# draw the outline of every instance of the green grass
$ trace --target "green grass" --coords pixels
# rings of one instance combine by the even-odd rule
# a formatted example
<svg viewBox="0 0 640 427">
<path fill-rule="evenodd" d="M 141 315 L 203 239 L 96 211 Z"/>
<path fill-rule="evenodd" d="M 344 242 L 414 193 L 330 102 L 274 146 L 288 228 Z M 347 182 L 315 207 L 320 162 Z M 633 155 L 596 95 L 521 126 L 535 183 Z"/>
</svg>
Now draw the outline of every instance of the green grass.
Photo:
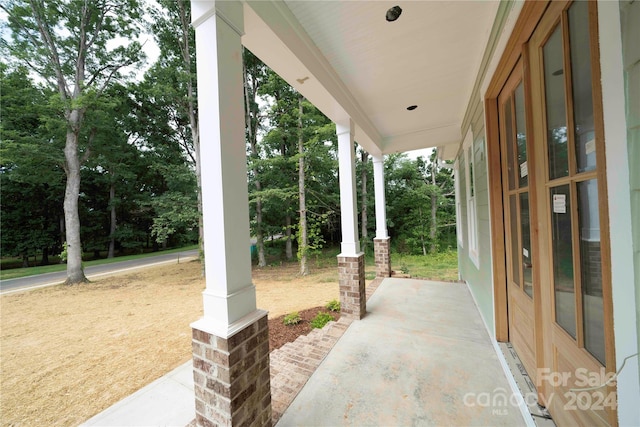
<svg viewBox="0 0 640 427">
<path fill-rule="evenodd" d="M 392 269 L 398 271 L 402 270 L 414 278 L 422 278 L 434 280 L 454 281 L 458 280 L 458 261 L 457 252 L 451 250 L 434 254 L 424 255 L 405 255 L 392 252 L 391 257 L 391 263 Z"/>
<path fill-rule="evenodd" d="M 0 279 L 4 280 L 28 276 L 61 271 L 66 271 L 66 264 L 52 264 L 52 265 L 10 269 L 0 271 Z M 198 248 L 198 244 L 185 247 L 162 251 L 117 257 L 106 259 L 87 261 L 83 263 L 85 267 L 96 265 L 108 264 L 118 262 L 145 258 L 162 254 L 167 254 L 189 250 Z"/>
</svg>

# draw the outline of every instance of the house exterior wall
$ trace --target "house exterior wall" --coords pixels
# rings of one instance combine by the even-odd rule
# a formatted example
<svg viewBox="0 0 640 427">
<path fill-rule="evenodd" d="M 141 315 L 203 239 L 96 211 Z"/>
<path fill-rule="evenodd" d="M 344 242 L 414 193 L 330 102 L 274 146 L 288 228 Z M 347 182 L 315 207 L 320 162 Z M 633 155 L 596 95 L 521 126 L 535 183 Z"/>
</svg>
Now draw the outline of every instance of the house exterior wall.
<svg viewBox="0 0 640 427">
<path fill-rule="evenodd" d="M 465 157 L 469 151 L 465 150 L 458 157 L 460 181 L 462 222 L 464 241 L 462 246 L 458 245 L 459 266 L 461 279 L 466 281 L 487 327 L 493 336 L 494 329 L 491 245 L 489 213 L 489 201 L 485 134 L 484 129 L 484 116 L 479 97 L 477 103 L 473 108 L 474 113 L 468 128 L 464 130 L 463 134 L 471 133 L 473 158 L 468 160 L 473 162 L 473 169 L 476 205 L 476 215 L 478 246 L 478 258 L 477 266 L 470 256 L 468 240 L 469 236 L 467 205 L 467 190 L 464 179 L 466 172 Z"/>
<path fill-rule="evenodd" d="M 639 425 L 640 411 L 636 403 L 640 400 L 640 358 L 636 355 L 640 347 L 640 43 L 640 27 L 635 23 L 640 22 L 640 3 L 624 0 L 619 2 L 598 1 L 598 12 L 604 124 L 606 146 L 609 223 L 610 230 L 613 316 L 616 362 L 617 370 L 625 363 L 617 383 L 618 395 L 618 425 Z M 483 84 L 478 97 L 474 91 L 469 104 L 462 135 L 472 130 L 475 145 L 473 158 L 475 178 L 480 262 L 477 268 L 468 255 L 467 197 L 464 179 L 466 150 L 460 149 L 457 156 L 460 177 L 461 231 L 464 245 L 458 245 L 460 277 L 467 282 L 489 330 L 494 334 L 495 314 L 491 260 L 490 207 L 488 201 L 486 145 L 477 143 L 481 135 L 484 139 L 484 113 L 480 101 L 502 52 L 505 41 L 510 35 L 513 21 L 518 17 L 519 9 L 513 8 L 497 38 L 496 47 L 489 46 L 493 51 L 485 54 L 490 60 L 486 69 L 480 69 L 478 78 Z"/>
<path fill-rule="evenodd" d="M 640 67 L 640 28 L 637 24 L 640 20 L 640 3 L 636 2 L 622 1 L 620 5 L 621 20 L 621 33 L 625 87 L 627 138 L 631 214 L 632 222 L 632 234 L 634 273 L 636 324 L 636 351 L 640 350 L 640 215 Z M 640 357 L 636 357 L 638 372 L 640 372 Z"/>
<path fill-rule="evenodd" d="M 638 349 L 640 349 L 640 206 L 640 43 L 637 43 L 640 39 L 640 3 L 625 1 L 620 3 L 621 17 L 621 28 L 625 85 L 627 132 L 630 192 L 631 200 L 632 236 L 634 255 L 636 319 L 637 327 L 637 339 Z M 640 371 L 640 357 L 637 357 L 638 371 Z"/>
</svg>

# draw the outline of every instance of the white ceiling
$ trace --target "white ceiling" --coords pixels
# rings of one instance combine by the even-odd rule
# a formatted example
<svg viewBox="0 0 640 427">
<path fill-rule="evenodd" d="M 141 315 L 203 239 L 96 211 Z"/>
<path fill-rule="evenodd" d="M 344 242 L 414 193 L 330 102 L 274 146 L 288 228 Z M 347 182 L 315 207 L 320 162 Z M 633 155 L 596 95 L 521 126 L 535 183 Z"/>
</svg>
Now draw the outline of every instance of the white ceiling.
<svg viewBox="0 0 640 427">
<path fill-rule="evenodd" d="M 248 1 L 245 10 L 245 29 L 244 44 L 334 121 L 343 122 L 351 118 L 356 126 L 356 140 L 374 155 L 459 143 L 462 138 L 460 128 L 497 9 L 498 1 L 302 1 Z M 396 4 L 402 8 L 402 14 L 396 22 L 386 22 L 385 12 Z M 409 105 L 419 106 L 413 111 L 406 111 Z"/>
</svg>

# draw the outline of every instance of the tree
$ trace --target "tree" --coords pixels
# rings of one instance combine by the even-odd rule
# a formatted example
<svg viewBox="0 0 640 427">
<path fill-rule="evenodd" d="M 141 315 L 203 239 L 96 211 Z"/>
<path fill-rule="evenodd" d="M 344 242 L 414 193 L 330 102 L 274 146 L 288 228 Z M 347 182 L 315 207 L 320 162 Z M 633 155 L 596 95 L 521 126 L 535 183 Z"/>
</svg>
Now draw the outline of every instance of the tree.
<svg viewBox="0 0 640 427">
<path fill-rule="evenodd" d="M 420 253 L 425 255 L 447 247 L 455 237 L 455 214 L 453 182 L 450 169 L 437 167 L 437 154 L 433 152 L 427 164 L 422 157 L 412 161 L 405 154 L 396 154 L 388 156 L 385 162 L 385 175 L 387 179 L 386 194 L 389 231 L 395 242 L 397 250 L 401 252 Z M 453 232 L 443 232 L 446 228 Z"/>
<path fill-rule="evenodd" d="M 86 113 L 94 108 L 112 82 L 121 77 L 123 68 L 138 63 L 142 57 L 141 46 L 135 39 L 140 32 L 141 8 L 136 0 L 97 0 L 90 2 L 79 0 L 56 1 L 36 0 L 15 0 L 0 6 L 7 13 L 12 36 L 10 41 L 2 40 L 12 55 L 27 66 L 58 92 L 57 100 L 53 102 L 64 118 L 66 129 L 64 149 L 64 168 L 66 179 L 64 209 L 67 251 L 67 284 L 74 284 L 86 281 L 82 266 L 82 251 L 78 202 L 81 178 L 81 166 L 89 157 L 96 130 L 84 125 Z M 120 40 L 128 40 L 130 44 L 111 47 Z"/>
<path fill-rule="evenodd" d="M 148 9 L 152 19 L 151 29 L 160 48 L 160 58 L 147 76 L 147 80 L 152 81 L 155 97 L 161 107 L 173 111 L 175 119 L 173 126 L 180 136 L 179 141 L 194 165 L 197 185 L 198 230 L 201 262 L 204 254 L 204 239 L 202 217 L 201 170 L 199 130 L 197 106 L 197 89 L 195 45 L 195 32 L 191 24 L 191 5 L 189 1 L 175 0 L 158 0 L 160 8 L 152 6 Z M 205 265 L 202 261 L 202 273 L 204 277 Z"/>
<path fill-rule="evenodd" d="M 302 95 L 299 95 L 298 102 L 299 107 L 298 114 L 298 174 L 299 196 L 299 225 L 298 248 L 298 256 L 300 264 L 300 275 L 304 276 L 309 274 L 309 269 L 307 263 L 308 248 L 309 244 L 308 240 L 307 219 L 305 192 L 305 157 L 303 127 L 303 112 L 304 114 L 303 103 L 304 99 Z"/>
<path fill-rule="evenodd" d="M 18 255 L 22 257 L 24 266 L 28 266 L 28 258 L 38 252 L 42 251 L 42 264 L 47 264 L 49 251 L 54 248 L 61 250 L 59 238 L 59 216 L 62 212 L 63 172 L 59 165 L 62 157 L 60 147 L 56 145 L 56 138 L 50 137 L 57 133 L 58 122 L 51 114 L 46 101 L 51 94 L 32 82 L 25 67 L 19 67 L 11 71 L 6 64 L 0 64 L 0 103 L 2 110 L 0 117 L 0 185 L 2 189 L 0 246 L 2 255 Z"/>
<path fill-rule="evenodd" d="M 248 141 L 250 149 L 249 159 L 251 174 L 251 181 L 255 187 L 256 192 L 255 201 L 255 225 L 256 245 L 258 253 L 258 267 L 266 267 L 266 262 L 264 248 L 264 243 L 262 198 L 260 194 L 262 188 L 262 184 L 260 178 L 260 158 L 258 150 L 258 132 L 261 126 L 262 119 L 259 105 L 257 101 L 259 94 L 260 88 L 265 82 L 267 73 L 265 65 L 247 49 L 243 49 L 243 70 L 245 105 L 245 121 L 246 137 Z"/>
</svg>

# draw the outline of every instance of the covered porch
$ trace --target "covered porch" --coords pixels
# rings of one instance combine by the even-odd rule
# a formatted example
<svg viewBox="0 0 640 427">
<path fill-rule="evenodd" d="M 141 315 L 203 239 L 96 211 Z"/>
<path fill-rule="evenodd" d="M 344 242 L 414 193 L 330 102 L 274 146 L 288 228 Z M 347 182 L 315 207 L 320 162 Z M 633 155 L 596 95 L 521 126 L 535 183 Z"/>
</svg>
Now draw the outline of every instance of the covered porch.
<svg viewBox="0 0 640 427">
<path fill-rule="evenodd" d="M 361 321 L 341 320 L 270 353 L 272 423 L 282 426 L 318 425 L 534 425 L 526 406 L 532 396 L 522 395 L 511 377 L 506 374 L 507 363 L 490 338 L 467 286 L 463 284 L 409 279 L 387 278 L 373 280 L 367 287 L 367 313 Z M 84 423 L 89 426 L 172 425 L 195 425 L 193 364 L 189 362 Z"/>
</svg>

